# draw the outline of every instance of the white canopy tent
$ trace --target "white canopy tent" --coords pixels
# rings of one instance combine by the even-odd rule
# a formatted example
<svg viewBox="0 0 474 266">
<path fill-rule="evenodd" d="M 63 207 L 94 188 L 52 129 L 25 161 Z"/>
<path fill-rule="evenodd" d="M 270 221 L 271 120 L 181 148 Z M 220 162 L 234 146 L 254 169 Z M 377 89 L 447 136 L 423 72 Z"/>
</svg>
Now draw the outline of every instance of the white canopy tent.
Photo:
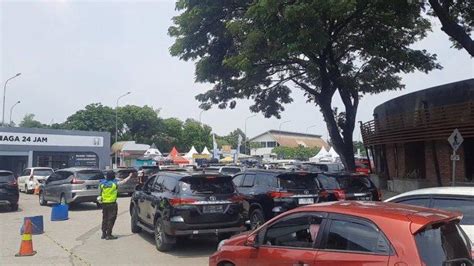
<svg viewBox="0 0 474 266">
<path fill-rule="evenodd" d="M 162 153 L 158 150 L 154 144 L 148 149 L 147 149 L 145 153 L 144 154 L 145 157 L 151 157 L 162 156 Z"/>
<path fill-rule="evenodd" d="M 195 148 L 193 145 L 189 152 L 185 155 L 184 154 L 184 158 L 189 159 L 193 159 L 193 155 L 195 154 L 199 154 Z"/>
<path fill-rule="evenodd" d="M 206 155 L 211 155 L 211 154 L 206 146 L 201 153 L 201 154 Z"/>
<path fill-rule="evenodd" d="M 313 157 L 312 157 L 308 160 L 311 162 L 319 162 L 321 158 L 329 157 L 329 153 L 326 149 L 325 147 L 322 147 L 320 151 L 319 150 L 318 154 Z"/>
</svg>

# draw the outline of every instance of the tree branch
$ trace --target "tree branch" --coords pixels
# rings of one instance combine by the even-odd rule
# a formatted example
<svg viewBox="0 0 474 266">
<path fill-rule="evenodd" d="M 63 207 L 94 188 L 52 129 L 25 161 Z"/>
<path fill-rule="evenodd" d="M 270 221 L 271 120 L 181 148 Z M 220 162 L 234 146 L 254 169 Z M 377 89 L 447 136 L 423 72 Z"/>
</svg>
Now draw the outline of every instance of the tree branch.
<svg viewBox="0 0 474 266">
<path fill-rule="evenodd" d="M 442 25 L 442 29 L 445 33 L 451 37 L 457 42 L 472 56 L 474 56 L 474 42 L 461 26 L 456 23 L 450 16 L 449 11 L 444 8 L 441 5 L 438 0 L 428 0 L 435 13 L 440 21 Z"/>
</svg>

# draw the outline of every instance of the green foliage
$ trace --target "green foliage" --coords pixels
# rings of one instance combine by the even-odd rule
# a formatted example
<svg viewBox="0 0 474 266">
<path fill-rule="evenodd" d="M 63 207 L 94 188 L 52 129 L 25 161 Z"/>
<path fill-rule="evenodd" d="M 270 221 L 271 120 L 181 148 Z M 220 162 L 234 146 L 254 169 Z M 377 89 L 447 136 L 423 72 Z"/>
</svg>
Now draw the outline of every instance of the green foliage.
<svg viewBox="0 0 474 266">
<path fill-rule="evenodd" d="M 97 131 L 103 131 L 110 132 L 113 136 L 115 133 L 115 111 L 111 107 L 105 106 L 99 103 L 88 104 L 84 109 L 78 111 L 72 115 L 68 117 L 64 123 L 60 127 L 64 129 L 74 130 Z M 118 123 L 120 133 L 123 124 L 121 119 Z"/>
<path fill-rule="evenodd" d="M 212 146 L 212 137 L 211 133 L 213 129 L 207 125 L 201 126 L 200 122 L 192 119 L 187 119 L 183 126 L 181 143 L 188 149 L 193 145 L 198 151 L 202 151 L 205 146 L 210 147 Z"/>
<path fill-rule="evenodd" d="M 155 111 L 153 108 L 146 106 L 141 107 L 133 105 L 129 105 L 118 108 L 118 115 L 120 119 L 124 126 L 123 126 L 121 131 L 119 131 L 120 137 L 119 139 L 130 140 L 134 140 L 140 143 L 150 143 L 150 141 L 157 132 L 163 129 L 163 125 L 162 121 L 158 116 L 158 111 Z"/>
<path fill-rule="evenodd" d="M 293 159 L 305 161 L 314 156 L 319 152 L 320 148 L 316 147 L 314 148 L 310 148 L 301 146 L 295 147 L 286 147 L 281 146 L 273 148 L 272 152 L 277 154 L 277 157 L 281 159 Z"/>
<path fill-rule="evenodd" d="M 28 114 L 26 114 L 21 122 L 20 121 L 19 127 L 30 128 L 48 128 L 48 125 L 44 124 L 43 124 L 39 121 L 34 119 L 35 117 L 35 115 L 30 113 Z"/>
<path fill-rule="evenodd" d="M 239 128 L 238 128 L 236 129 L 225 136 L 216 136 L 216 141 L 218 145 L 218 146 L 222 147 L 224 145 L 229 145 L 233 148 L 237 149 L 238 143 L 239 135 L 242 137 L 241 150 L 242 153 L 244 150 L 244 145 L 245 135 L 243 131 Z"/>
<path fill-rule="evenodd" d="M 355 168 L 352 138 L 359 101 L 363 95 L 404 88 L 399 74 L 412 72 L 416 70 L 427 72 L 440 67 L 436 62 L 436 56 L 414 48 L 412 44 L 425 37 L 431 25 L 427 19 L 419 15 L 422 10 L 421 5 L 411 5 L 405 0 L 386 1 L 382 0 L 312 0 L 290 1 L 259 0 L 221 1 L 207 0 L 179 0 L 175 6 L 182 13 L 173 19 L 174 25 L 169 28 L 169 34 L 176 39 L 170 50 L 171 54 L 183 60 L 196 60 L 196 81 L 214 83 L 213 88 L 196 96 L 204 110 L 216 104 L 219 108 L 236 107 L 236 99 L 252 99 L 255 103 L 249 108 L 254 112 L 261 112 L 267 117 L 279 117 L 285 105 L 293 101 L 290 93 L 297 88 L 304 92 L 308 102 L 319 106 L 327 125 L 334 146 L 348 170 Z M 333 112 L 332 99 L 336 92 L 341 96 L 345 109 L 341 112 Z"/>
<path fill-rule="evenodd" d="M 363 142 L 359 141 L 355 141 L 353 142 L 354 147 L 354 151 L 358 152 L 357 151 L 359 148 L 361 155 L 362 156 L 366 157 L 367 155 L 365 147 Z"/>
</svg>

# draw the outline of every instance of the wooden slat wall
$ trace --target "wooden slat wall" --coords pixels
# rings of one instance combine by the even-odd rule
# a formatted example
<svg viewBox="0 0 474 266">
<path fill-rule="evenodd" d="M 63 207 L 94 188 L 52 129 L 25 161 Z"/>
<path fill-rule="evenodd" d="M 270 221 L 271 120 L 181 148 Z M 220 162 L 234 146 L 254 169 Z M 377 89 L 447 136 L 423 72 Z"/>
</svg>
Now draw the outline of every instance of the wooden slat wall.
<svg viewBox="0 0 474 266">
<path fill-rule="evenodd" d="M 366 146 L 394 143 L 401 143 L 432 140 L 447 139 L 452 132 L 454 128 L 458 128 L 464 137 L 474 137 L 474 101 L 470 101 L 461 104 L 418 110 L 414 112 L 398 114 L 392 116 L 388 116 L 384 119 L 376 119 L 362 124 L 361 131 L 364 142 Z"/>
</svg>

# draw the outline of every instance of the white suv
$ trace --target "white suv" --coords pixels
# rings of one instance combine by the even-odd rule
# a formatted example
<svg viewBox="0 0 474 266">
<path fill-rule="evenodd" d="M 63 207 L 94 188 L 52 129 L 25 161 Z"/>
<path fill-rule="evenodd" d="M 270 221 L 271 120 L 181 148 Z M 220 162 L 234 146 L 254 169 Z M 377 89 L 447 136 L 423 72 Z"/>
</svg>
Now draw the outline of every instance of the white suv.
<svg viewBox="0 0 474 266">
<path fill-rule="evenodd" d="M 22 173 L 20 177 L 18 177 L 18 184 L 19 190 L 25 193 L 32 193 L 39 184 L 44 182 L 44 180 L 54 172 L 52 168 L 42 167 L 34 167 L 32 168 L 26 168 Z"/>
</svg>

